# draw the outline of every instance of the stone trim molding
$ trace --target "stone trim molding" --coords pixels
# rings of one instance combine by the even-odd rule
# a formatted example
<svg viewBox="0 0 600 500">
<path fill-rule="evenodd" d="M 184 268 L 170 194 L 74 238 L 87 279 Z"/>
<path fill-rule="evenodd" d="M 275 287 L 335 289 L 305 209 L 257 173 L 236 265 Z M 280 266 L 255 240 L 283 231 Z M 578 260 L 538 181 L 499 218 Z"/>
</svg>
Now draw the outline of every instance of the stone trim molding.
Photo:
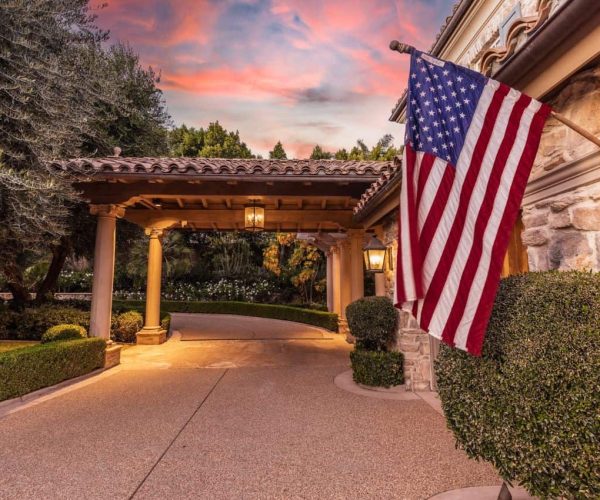
<svg viewBox="0 0 600 500">
<path fill-rule="evenodd" d="M 600 149 L 577 159 L 563 164 L 534 179 L 530 180 L 526 188 L 522 204 L 525 207 L 566 192 L 571 192 L 578 188 L 590 185 L 596 183 L 600 183 Z"/>
</svg>

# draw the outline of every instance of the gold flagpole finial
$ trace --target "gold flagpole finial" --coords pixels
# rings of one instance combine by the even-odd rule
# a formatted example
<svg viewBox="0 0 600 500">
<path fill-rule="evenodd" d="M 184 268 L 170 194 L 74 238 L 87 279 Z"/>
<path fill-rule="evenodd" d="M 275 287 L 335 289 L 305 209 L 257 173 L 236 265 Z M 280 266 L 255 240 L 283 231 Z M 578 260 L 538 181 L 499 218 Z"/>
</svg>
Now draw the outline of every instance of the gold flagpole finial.
<svg viewBox="0 0 600 500">
<path fill-rule="evenodd" d="M 389 45 L 389 48 L 394 51 L 396 51 L 400 53 L 405 53 L 409 54 L 416 49 L 413 46 L 406 44 L 400 42 L 396 40 L 392 40 Z"/>
</svg>

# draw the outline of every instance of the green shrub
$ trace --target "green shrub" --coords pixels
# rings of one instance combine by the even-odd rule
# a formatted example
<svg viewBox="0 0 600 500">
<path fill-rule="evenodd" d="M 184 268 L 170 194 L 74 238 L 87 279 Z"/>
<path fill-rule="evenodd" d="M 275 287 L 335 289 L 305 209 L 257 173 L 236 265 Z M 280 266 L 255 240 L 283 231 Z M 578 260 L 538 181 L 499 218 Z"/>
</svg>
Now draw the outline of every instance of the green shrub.
<svg viewBox="0 0 600 500">
<path fill-rule="evenodd" d="M 356 346 L 361 349 L 376 351 L 386 351 L 396 338 L 398 314 L 390 299 L 386 297 L 366 297 L 353 302 L 346 307 L 346 315 L 350 331 L 356 339 Z"/>
<path fill-rule="evenodd" d="M 44 343 L 56 341 L 60 341 L 78 339 L 87 337 L 86 329 L 79 325 L 65 324 L 57 325 L 50 328 L 42 335 L 41 342 Z"/>
<path fill-rule="evenodd" d="M 45 387 L 50 386 L 71 378 L 83 375 L 103 366 L 106 343 L 103 339 L 94 338 L 60 342 L 51 342 L 0 353 L 0 401 L 20 396 Z"/>
<path fill-rule="evenodd" d="M 501 281 L 484 342 L 482 357 L 473 357 L 455 349 L 443 348 L 436 363 L 436 372 L 440 396 L 448 424 L 459 444 L 471 457 L 490 461 L 505 480 L 519 482 L 533 495 L 545 498 L 600 498 L 600 421 L 598 415 L 600 404 L 600 274 L 573 272 L 545 272 L 511 277 Z"/>
<path fill-rule="evenodd" d="M 230 314 L 278 319 L 308 324 L 323 328 L 332 331 L 338 331 L 338 314 L 290 306 L 236 302 L 199 302 L 161 301 L 161 315 L 167 313 L 178 313 Z M 117 312 L 129 309 L 140 311 L 144 311 L 145 305 L 144 301 L 113 301 L 113 311 Z"/>
<path fill-rule="evenodd" d="M 13 340 L 40 340 L 42 336 L 50 327 L 61 324 L 72 324 L 82 326 L 87 330 L 89 329 L 90 313 L 85 311 L 69 307 L 62 307 L 54 305 L 46 305 L 37 307 L 29 307 L 20 312 L 4 310 L 0 312 L 0 339 Z"/>
<path fill-rule="evenodd" d="M 143 318 L 141 313 L 137 311 L 131 310 L 118 315 L 113 319 L 112 326 L 112 335 L 116 341 L 126 343 L 135 343 L 136 339 L 136 333 L 141 330 L 143 323 Z"/>
<path fill-rule="evenodd" d="M 358 383 L 370 386 L 388 387 L 402 384 L 404 383 L 403 354 L 399 352 L 370 351 L 361 349 L 355 349 L 350 354 L 354 381 Z"/>
<path fill-rule="evenodd" d="M 161 321 L 161 328 L 169 333 L 170 329 L 171 318 L 170 314 L 166 314 Z"/>
</svg>

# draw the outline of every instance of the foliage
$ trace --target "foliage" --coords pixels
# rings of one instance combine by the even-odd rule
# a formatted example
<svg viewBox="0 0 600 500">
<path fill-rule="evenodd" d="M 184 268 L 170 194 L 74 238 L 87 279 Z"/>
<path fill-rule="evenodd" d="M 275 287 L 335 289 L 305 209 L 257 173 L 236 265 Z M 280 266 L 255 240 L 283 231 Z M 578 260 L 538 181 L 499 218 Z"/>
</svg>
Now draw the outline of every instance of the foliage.
<svg viewBox="0 0 600 500">
<path fill-rule="evenodd" d="M 269 158 L 272 159 L 287 159 L 287 155 L 280 141 L 278 141 L 275 145 L 272 151 L 269 152 Z"/>
<path fill-rule="evenodd" d="M 401 150 L 393 145 L 393 136 L 390 134 L 386 134 L 381 138 L 374 147 L 370 149 L 363 141 L 359 139 L 354 147 L 349 152 L 344 148 L 337 151 L 333 155 L 335 159 L 342 160 L 355 160 L 360 161 L 364 160 L 379 161 L 387 161 L 391 160 L 396 156 L 400 156 Z"/>
<path fill-rule="evenodd" d="M 296 235 L 289 233 L 279 233 L 271 237 L 271 244 L 265 248 L 263 255 L 263 266 L 283 281 L 288 281 L 297 289 L 303 302 L 310 303 L 314 302 L 314 292 L 321 293 L 325 292 L 324 265 L 324 257 L 322 252 L 308 241 L 297 239 Z"/>
<path fill-rule="evenodd" d="M 36 390 L 56 384 L 65 380 L 83 375 L 103 366 L 106 343 L 103 339 L 95 338 L 58 342 L 53 342 L 12 350 L 0 354 L 0 401 L 11 398 L 18 397 Z"/>
<path fill-rule="evenodd" d="M 0 270 L 15 298 L 13 304 L 20 308 L 28 299 L 29 286 L 23 270 L 37 261 L 51 258 L 45 278 L 36 281 L 38 303 L 54 288 L 67 256 L 92 249 L 94 224 L 71 188 L 71 178 L 47 168 L 48 159 L 112 153 L 113 146 L 120 146 L 124 154 L 143 156 L 163 154 L 167 151 L 166 129 L 170 122 L 162 96 L 156 85 L 159 79 L 152 69 L 141 69 L 137 55 L 128 47 L 118 44 L 108 49 L 101 47 L 108 34 L 95 27 L 95 16 L 90 14 L 87 0 L 49 0 L 44 2 L 14 1 L 0 3 L 0 23 L 4 29 L 0 41 L 0 121 L 0 164 L 0 217 Z"/>
<path fill-rule="evenodd" d="M 352 334 L 356 339 L 356 348 L 374 351 L 387 351 L 396 338 L 398 314 L 390 299 L 386 297 L 366 297 L 350 303 L 346 309 L 346 315 L 349 327 Z"/>
<path fill-rule="evenodd" d="M 600 498 L 599 435 L 600 371 L 600 275 L 580 272 L 544 272 L 510 277 L 501 281 L 488 327 L 481 357 L 473 357 L 461 351 L 448 348 L 442 349 L 435 367 L 440 395 L 448 424 L 459 444 L 471 457 L 490 461 L 505 480 L 522 484 L 531 494 L 539 497 Z"/>
<path fill-rule="evenodd" d="M 167 332 L 168 334 L 170 331 L 171 318 L 170 314 L 168 314 L 162 318 L 161 323 L 161 328 Z"/>
<path fill-rule="evenodd" d="M 182 156 L 216 158 L 253 158 L 255 157 L 245 143 L 241 141 L 238 131 L 234 132 L 228 132 L 218 121 L 210 123 L 206 129 L 201 128 L 199 129 L 189 128 L 185 125 L 175 128 L 169 132 L 169 146 L 170 154 L 177 156 Z"/>
<path fill-rule="evenodd" d="M 143 317 L 141 313 L 135 310 L 131 310 L 120 314 L 113 318 L 111 326 L 111 335 L 116 341 L 126 343 L 136 343 L 136 333 L 142 329 L 143 325 Z"/>
<path fill-rule="evenodd" d="M 60 275 L 57 286 L 57 291 L 65 293 L 70 293 L 89 292 L 91 291 L 93 275 L 90 269 L 85 271 L 63 271 Z"/>
<path fill-rule="evenodd" d="M 89 329 L 89 312 L 71 307 L 64 307 L 52 305 L 46 305 L 38 307 L 29 307 L 20 312 L 7 310 L 0 311 L 0 339 L 23 340 L 39 340 L 48 329 L 53 326 L 66 323 L 82 326 L 87 330 Z"/>
<path fill-rule="evenodd" d="M 315 145 L 312 152 L 310 156 L 310 159 L 315 160 L 325 160 L 332 159 L 333 155 L 332 153 L 323 150 L 320 145 Z"/>
<path fill-rule="evenodd" d="M 41 342 L 44 343 L 59 341 L 78 339 L 87 337 L 87 333 L 86 329 L 79 325 L 67 324 L 61 324 L 49 328 L 41 337 Z"/>
<path fill-rule="evenodd" d="M 350 353 L 350 357 L 353 373 L 353 380 L 357 383 L 370 386 L 386 387 L 404 384 L 404 370 L 403 366 L 404 358 L 402 353 L 394 351 L 390 352 L 378 351 L 373 351 L 357 348 Z"/>
<path fill-rule="evenodd" d="M 259 304 L 240 302 L 184 302 L 162 301 L 161 306 L 162 313 L 178 313 L 230 314 L 286 320 L 313 325 L 332 331 L 337 331 L 338 325 L 338 318 L 337 314 L 321 311 L 289 306 L 266 304 Z M 124 302 L 114 301 L 112 310 L 133 309 L 141 311 L 145 308 L 144 302 L 128 301 Z"/>
</svg>

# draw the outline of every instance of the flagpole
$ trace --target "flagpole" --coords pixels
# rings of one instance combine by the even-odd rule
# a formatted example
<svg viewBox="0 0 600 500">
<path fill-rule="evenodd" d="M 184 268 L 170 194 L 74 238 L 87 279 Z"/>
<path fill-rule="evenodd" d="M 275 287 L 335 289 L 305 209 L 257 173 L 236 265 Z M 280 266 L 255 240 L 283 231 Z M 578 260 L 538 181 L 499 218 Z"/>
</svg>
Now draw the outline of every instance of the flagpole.
<svg viewBox="0 0 600 500">
<path fill-rule="evenodd" d="M 557 112 L 551 110 L 551 115 L 556 119 L 571 129 L 599 147 L 600 147 L 600 138 L 570 120 L 563 115 Z M 410 54 L 416 49 L 412 46 L 395 40 L 392 40 L 389 45 L 389 48 L 402 54 Z"/>
</svg>

